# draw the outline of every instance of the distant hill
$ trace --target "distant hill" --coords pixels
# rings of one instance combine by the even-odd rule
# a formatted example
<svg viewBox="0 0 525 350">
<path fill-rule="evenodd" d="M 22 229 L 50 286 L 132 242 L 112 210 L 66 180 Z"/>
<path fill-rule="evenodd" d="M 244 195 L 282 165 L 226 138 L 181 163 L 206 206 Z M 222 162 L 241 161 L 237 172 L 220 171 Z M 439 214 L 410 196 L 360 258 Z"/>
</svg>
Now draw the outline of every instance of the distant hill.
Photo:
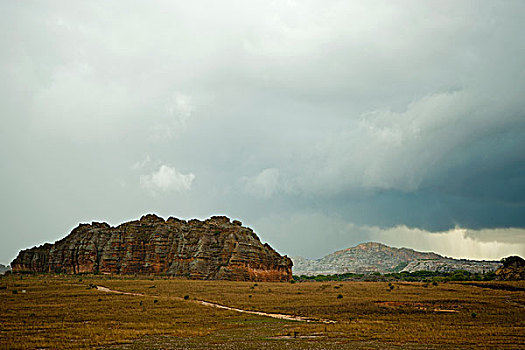
<svg viewBox="0 0 525 350">
<path fill-rule="evenodd" d="M 6 266 L 2 264 L 0 264 L 0 275 L 6 274 L 4 273 L 11 270 L 12 269 L 8 266 Z"/>
<path fill-rule="evenodd" d="M 449 272 L 457 270 L 464 270 L 475 273 L 483 273 L 497 270 L 502 264 L 498 261 L 479 261 L 447 258 L 432 252 L 420 252 L 407 248 L 396 248 L 375 242 L 368 242 L 346 249 L 337 251 L 322 258 L 316 260 L 299 257 L 293 257 L 293 274 L 311 276 L 350 273 L 370 274 L 376 272 L 382 273 L 403 272 L 411 272 L 424 270 L 440 272 Z"/>
</svg>

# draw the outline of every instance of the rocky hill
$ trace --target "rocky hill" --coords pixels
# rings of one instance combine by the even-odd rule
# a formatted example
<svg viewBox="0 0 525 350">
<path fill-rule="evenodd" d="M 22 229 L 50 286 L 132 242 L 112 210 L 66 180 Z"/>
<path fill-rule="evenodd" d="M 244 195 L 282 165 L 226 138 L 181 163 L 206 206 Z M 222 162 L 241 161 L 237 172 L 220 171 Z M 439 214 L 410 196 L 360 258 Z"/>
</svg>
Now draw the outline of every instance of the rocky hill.
<svg viewBox="0 0 525 350">
<path fill-rule="evenodd" d="M 48 244 L 21 251 L 11 264 L 13 272 L 44 272 L 77 274 L 82 273 L 126 274 L 164 274 L 195 279 L 210 279 L 268 281 L 287 281 L 291 279 L 292 262 L 288 257 L 280 255 L 267 244 L 262 244 L 256 234 L 249 228 L 243 227 L 241 222 L 222 216 L 216 216 L 204 221 L 194 220 L 184 221 L 171 217 L 166 220 L 155 215 L 149 214 L 136 221 L 129 222 L 113 227 L 106 223 L 81 224 L 66 237 L 52 244 Z"/>
<path fill-rule="evenodd" d="M 433 252 L 419 252 L 411 249 L 390 247 L 380 243 L 368 242 L 346 249 L 338 251 L 316 260 L 297 257 L 292 258 L 294 265 L 293 271 L 294 275 L 304 275 L 308 276 L 353 273 L 367 274 L 377 272 L 381 273 L 400 272 L 404 271 L 409 272 L 424 270 L 444 272 L 450 272 L 456 270 L 464 270 L 479 273 L 494 271 L 502 265 L 498 261 L 482 261 L 462 260 L 447 258 Z"/>
<path fill-rule="evenodd" d="M 498 280 L 525 280 L 525 260 L 518 256 L 512 256 L 502 259 L 503 266 L 502 266 L 496 271 L 496 275 Z"/>
</svg>

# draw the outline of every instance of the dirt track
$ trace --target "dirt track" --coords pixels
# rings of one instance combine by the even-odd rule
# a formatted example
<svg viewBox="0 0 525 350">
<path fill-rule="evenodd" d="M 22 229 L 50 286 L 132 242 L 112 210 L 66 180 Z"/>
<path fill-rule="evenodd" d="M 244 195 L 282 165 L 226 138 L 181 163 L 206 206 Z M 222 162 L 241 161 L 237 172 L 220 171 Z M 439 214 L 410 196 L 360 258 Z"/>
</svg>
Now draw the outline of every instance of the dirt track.
<svg viewBox="0 0 525 350">
<path fill-rule="evenodd" d="M 218 304 L 202 300 L 186 300 L 180 297 L 171 297 L 171 299 L 175 299 L 181 301 L 187 301 L 210 307 L 234 311 L 242 313 L 252 314 L 262 316 L 291 321 L 307 322 L 326 323 L 324 324 L 336 323 L 336 321 L 327 319 L 316 319 L 308 318 L 300 316 L 272 313 L 268 313 L 260 311 L 254 311 L 241 309 Z M 143 296 L 147 296 L 144 294 L 119 291 L 110 289 L 106 287 L 100 286 L 96 286 L 96 289 L 104 292 L 120 294 L 124 295 Z"/>
</svg>

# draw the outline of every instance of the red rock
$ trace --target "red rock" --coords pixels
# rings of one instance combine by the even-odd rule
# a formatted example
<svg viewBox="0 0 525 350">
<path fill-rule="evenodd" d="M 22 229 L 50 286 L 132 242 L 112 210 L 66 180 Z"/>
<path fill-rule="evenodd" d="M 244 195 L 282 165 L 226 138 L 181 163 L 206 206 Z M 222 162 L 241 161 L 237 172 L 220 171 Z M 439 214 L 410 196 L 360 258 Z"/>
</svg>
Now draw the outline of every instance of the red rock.
<svg viewBox="0 0 525 350">
<path fill-rule="evenodd" d="M 292 262 L 288 257 L 280 255 L 267 244 L 262 244 L 256 234 L 249 228 L 243 227 L 239 221 L 230 222 L 229 218 L 222 216 L 215 216 L 203 221 L 195 220 L 185 221 L 170 217 L 167 221 L 151 213 L 136 221 L 127 222 L 112 228 L 106 223 L 81 224 L 66 237 L 52 244 L 48 244 L 21 251 L 18 256 L 11 264 L 13 272 L 29 271 L 34 272 L 67 273 L 162 274 L 187 277 L 194 279 L 215 279 L 249 281 L 289 281 L 292 276 Z"/>
</svg>

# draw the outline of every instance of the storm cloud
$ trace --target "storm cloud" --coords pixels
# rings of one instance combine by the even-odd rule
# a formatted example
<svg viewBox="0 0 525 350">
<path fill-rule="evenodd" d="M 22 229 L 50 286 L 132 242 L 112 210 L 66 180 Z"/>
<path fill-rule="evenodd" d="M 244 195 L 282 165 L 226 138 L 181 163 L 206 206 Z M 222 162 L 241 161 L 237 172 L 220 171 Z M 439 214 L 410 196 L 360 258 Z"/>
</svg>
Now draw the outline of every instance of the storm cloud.
<svg viewBox="0 0 525 350">
<path fill-rule="evenodd" d="M 243 2 L 159 1 L 154 4 L 140 1 L 69 3 L 54 1 L 0 2 L 0 83 L 1 235 L 0 262 L 8 263 L 21 248 L 59 239 L 80 222 L 103 221 L 115 224 L 152 212 L 168 217 L 202 218 L 221 213 L 245 222 L 281 253 L 314 257 L 364 241 L 375 240 L 462 257 L 499 258 L 512 253 L 525 255 L 525 67 L 525 3 L 518 1 L 407 1 Z"/>
</svg>

